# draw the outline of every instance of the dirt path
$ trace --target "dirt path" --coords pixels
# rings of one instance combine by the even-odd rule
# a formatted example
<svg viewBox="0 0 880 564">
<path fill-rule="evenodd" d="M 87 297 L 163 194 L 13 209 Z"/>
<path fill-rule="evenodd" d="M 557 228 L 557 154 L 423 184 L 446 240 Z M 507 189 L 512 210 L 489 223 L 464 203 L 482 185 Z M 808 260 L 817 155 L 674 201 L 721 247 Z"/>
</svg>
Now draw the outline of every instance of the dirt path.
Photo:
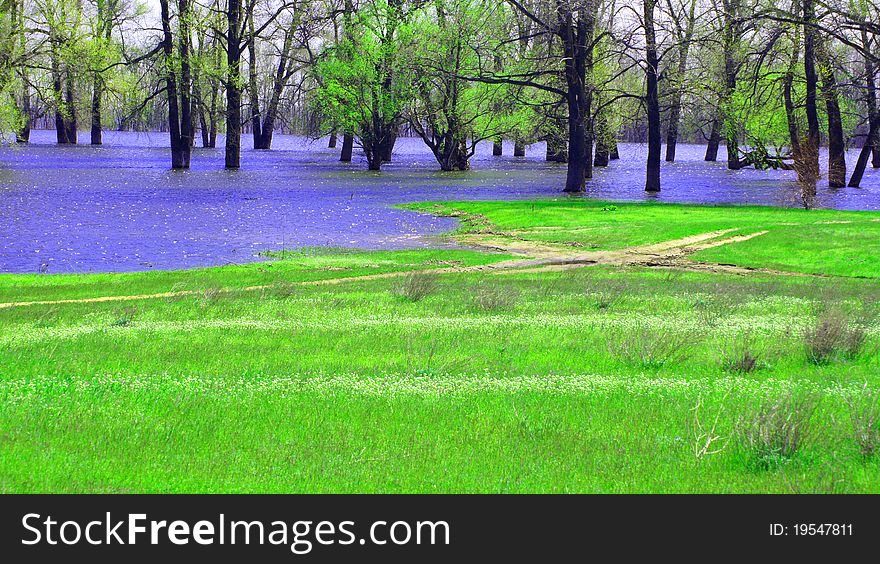
<svg viewBox="0 0 880 564">
<path fill-rule="evenodd" d="M 523 256 L 519 258 L 490 264 L 465 267 L 446 267 L 429 270 L 435 274 L 474 272 L 485 272 L 497 274 L 530 271 L 551 271 L 593 265 L 666 267 L 688 270 L 738 274 L 745 274 L 757 271 L 778 274 L 794 274 L 760 269 L 743 268 L 731 265 L 707 264 L 689 260 L 687 256 L 692 253 L 717 246 L 749 240 L 767 233 L 763 231 L 750 234 L 724 237 L 737 229 L 725 229 L 642 246 L 630 247 L 618 250 L 587 251 L 522 240 L 509 240 L 491 233 L 462 236 L 459 241 L 478 247 Z M 149 299 L 178 298 L 204 294 L 204 290 L 183 290 L 158 293 L 55 300 L 46 300 L 0 303 L 0 309 L 38 305 L 54 305 L 132 301 Z M 396 271 L 377 274 L 297 282 L 292 285 L 305 286 L 316 286 L 401 277 L 412 271 Z M 273 289 L 274 285 L 260 285 L 241 288 L 219 290 L 223 292 L 249 292 Z"/>
</svg>

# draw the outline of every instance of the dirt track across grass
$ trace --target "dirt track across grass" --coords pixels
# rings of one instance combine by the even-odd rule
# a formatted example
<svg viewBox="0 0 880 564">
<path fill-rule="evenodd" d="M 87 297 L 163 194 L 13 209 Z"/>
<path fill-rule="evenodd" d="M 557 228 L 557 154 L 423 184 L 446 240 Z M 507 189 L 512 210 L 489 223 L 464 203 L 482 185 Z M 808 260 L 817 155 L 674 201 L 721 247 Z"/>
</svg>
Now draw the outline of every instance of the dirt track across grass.
<svg viewBox="0 0 880 564">
<path fill-rule="evenodd" d="M 438 274 L 471 272 L 510 273 L 526 270 L 559 270 L 594 265 L 659 267 L 733 274 L 744 274 L 759 272 L 796 276 L 801 274 L 740 267 L 732 265 L 698 263 L 687 258 L 689 254 L 705 249 L 748 240 L 763 235 L 768 231 L 725 237 L 737 229 L 724 229 L 643 246 L 631 247 L 617 250 L 583 251 L 547 244 L 511 239 L 490 233 L 465 235 L 459 239 L 462 243 L 489 250 L 505 252 L 523 257 L 489 264 L 464 267 L 450 267 L 431 269 L 432 273 Z M 201 294 L 202 290 L 183 290 L 149 294 L 123 295 L 72 299 L 29 301 L 0 303 L 0 309 L 38 305 L 59 305 L 75 303 L 91 303 L 114 302 L 194 296 Z M 413 271 L 396 271 L 386 273 L 298 282 L 293 285 L 310 286 L 400 277 Z M 220 290 L 224 292 L 250 292 L 272 289 L 274 285 L 260 285 Z"/>
</svg>

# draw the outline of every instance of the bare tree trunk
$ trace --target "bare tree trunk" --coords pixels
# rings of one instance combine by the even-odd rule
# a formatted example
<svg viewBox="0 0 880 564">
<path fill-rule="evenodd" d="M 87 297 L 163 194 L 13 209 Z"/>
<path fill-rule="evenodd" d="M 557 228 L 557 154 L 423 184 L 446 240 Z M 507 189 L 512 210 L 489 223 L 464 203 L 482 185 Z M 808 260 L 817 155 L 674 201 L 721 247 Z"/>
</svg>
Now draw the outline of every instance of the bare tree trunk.
<svg viewBox="0 0 880 564">
<path fill-rule="evenodd" d="M 178 0 L 179 26 L 179 43 L 180 67 L 181 71 L 179 88 L 180 102 L 179 108 L 180 112 L 180 141 L 184 148 L 183 156 L 185 160 L 186 168 L 189 168 L 192 148 L 194 127 L 192 111 L 192 81 L 190 57 L 191 30 L 190 11 L 190 0 Z"/>
<path fill-rule="evenodd" d="M 240 168 L 241 136 L 241 99 L 242 95 L 240 83 L 241 44 L 240 29 L 242 12 L 241 0 L 229 0 L 226 13 L 227 19 L 227 74 L 225 87 L 226 91 L 226 125 L 225 166 L 228 170 Z"/>
<path fill-rule="evenodd" d="M 609 165 L 610 157 L 610 152 L 606 144 L 600 140 L 596 142 L 596 147 L 595 154 L 593 164 L 594 167 L 606 167 Z"/>
<path fill-rule="evenodd" d="M 660 115 L 658 89 L 658 77 L 659 67 L 654 22 L 654 11 L 656 0 L 643 0 L 644 16 L 643 24 L 645 29 L 646 51 L 646 92 L 645 101 L 647 109 L 648 127 L 648 152 L 646 170 L 646 180 L 645 191 L 650 192 L 659 192 L 661 188 L 660 181 L 660 160 L 661 146 Z"/>
<path fill-rule="evenodd" d="M 328 148 L 336 148 L 337 144 L 337 133 L 335 129 L 331 131 L 328 144 Z"/>
<path fill-rule="evenodd" d="M 502 141 L 498 140 L 493 142 L 493 156 L 502 156 L 503 154 L 503 146 Z"/>
<path fill-rule="evenodd" d="M 513 157 L 525 157 L 526 153 L 525 144 L 520 141 L 515 141 L 514 146 L 514 150 Z"/>
<path fill-rule="evenodd" d="M 583 192 L 585 185 L 585 179 L 592 177 L 592 135 L 588 130 L 588 122 L 590 118 L 591 102 L 586 73 L 588 67 L 592 67 L 592 40 L 595 22 L 595 14 L 591 11 L 595 6 L 588 7 L 582 5 L 577 12 L 577 23 L 573 20 L 574 13 L 570 11 L 559 14 L 562 44 L 565 57 L 565 76 L 567 88 L 566 101 L 568 108 L 569 153 L 565 192 Z"/>
</svg>

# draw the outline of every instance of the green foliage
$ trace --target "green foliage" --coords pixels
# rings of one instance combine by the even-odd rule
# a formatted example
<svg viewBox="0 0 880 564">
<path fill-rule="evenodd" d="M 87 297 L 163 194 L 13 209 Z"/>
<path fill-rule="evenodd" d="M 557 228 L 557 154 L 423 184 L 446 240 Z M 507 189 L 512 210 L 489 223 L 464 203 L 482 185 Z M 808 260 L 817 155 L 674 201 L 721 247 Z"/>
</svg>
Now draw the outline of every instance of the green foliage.
<svg viewBox="0 0 880 564">
<path fill-rule="evenodd" d="M 346 23 L 343 38 L 335 45 L 326 50 L 316 66 L 316 74 L 320 87 L 315 101 L 322 116 L 335 127 L 354 133 L 367 151 L 376 151 L 390 129 L 395 128 L 399 122 L 405 103 L 412 97 L 412 78 L 405 60 L 405 48 L 412 40 L 412 16 L 409 3 L 384 0 L 368 0 Z"/>
<path fill-rule="evenodd" d="M 489 24 L 497 11 L 497 6 L 477 0 L 439 0 L 426 4 L 413 18 L 413 41 L 407 46 L 409 66 L 408 74 L 414 78 L 413 94 L 405 109 L 407 119 L 434 153 L 444 170 L 467 169 L 469 158 L 478 142 L 485 139 L 498 139 L 517 130 L 515 113 L 510 111 L 510 86 L 470 81 L 463 77 L 479 75 L 482 58 L 489 49 Z"/>
</svg>

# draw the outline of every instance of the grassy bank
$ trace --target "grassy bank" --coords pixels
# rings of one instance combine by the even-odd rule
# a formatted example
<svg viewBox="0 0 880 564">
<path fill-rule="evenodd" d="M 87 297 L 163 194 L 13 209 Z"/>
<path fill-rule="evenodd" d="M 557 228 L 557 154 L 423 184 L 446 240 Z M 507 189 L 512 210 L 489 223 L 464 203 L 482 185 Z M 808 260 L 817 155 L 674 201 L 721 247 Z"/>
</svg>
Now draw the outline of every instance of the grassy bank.
<svg viewBox="0 0 880 564">
<path fill-rule="evenodd" d="M 566 202 L 443 204 L 443 213 L 467 214 L 461 235 L 556 245 L 561 251 L 630 247 L 719 230 L 767 231 L 759 237 L 699 251 L 689 258 L 824 276 L 711 273 L 678 269 L 597 265 L 570 269 L 504 268 L 511 256 L 473 251 L 309 251 L 281 254 L 269 263 L 192 271 L 117 275 L 0 277 L 0 302 L 69 300 L 173 292 L 171 296 L 100 302 L 51 303 L 0 308 L 0 491 L 540 492 L 880 491 L 880 419 L 876 402 L 880 385 L 877 264 L 878 239 L 867 237 L 880 215 L 849 212 Z M 819 237 L 826 238 L 822 253 L 807 252 Z M 342 277 L 353 279 L 336 284 L 311 284 Z M 847 271 L 848 259 L 866 257 Z M 405 274 L 441 269 L 443 274 Z M 480 272 L 465 268 L 493 264 Z"/>
</svg>

